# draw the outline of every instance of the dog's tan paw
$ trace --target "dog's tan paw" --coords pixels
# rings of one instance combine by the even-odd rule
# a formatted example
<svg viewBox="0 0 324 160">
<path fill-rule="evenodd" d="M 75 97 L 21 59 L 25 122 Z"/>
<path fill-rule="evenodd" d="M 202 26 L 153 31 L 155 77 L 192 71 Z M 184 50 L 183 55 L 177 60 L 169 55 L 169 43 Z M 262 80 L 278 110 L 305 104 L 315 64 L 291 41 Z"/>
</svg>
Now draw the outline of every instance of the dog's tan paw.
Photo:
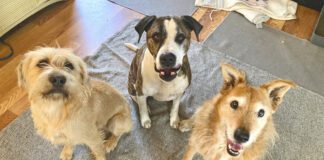
<svg viewBox="0 0 324 160">
<path fill-rule="evenodd" d="M 101 156 L 99 157 L 95 157 L 95 160 L 107 160 L 106 157 Z"/>
<path fill-rule="evenodd" d="M 175 120 L 170 119 L 170 126 L 175 129 L 177 129 L 179 127 L 179 123 L 180 121 L 178 117 L 174 119 Z"/>
<path fill-rule="evenodd" d="M 118 143 L 118 141 L 114 140 L 116 139 L 110 140 L 111 139 L 107 140 L 104 144 L 106 149 L 107 154 L 108 153 L 114 150 L 116 147 Z"/>
<path fill-rule="evenodd" d="M 150 120 L 146 120 L 142 122 L 141 123 L 143 128 L 147 128 L 147 129 L 151 127 L 151 120 L 149 119 Z"/>
<path fill-rule="evenodd" d="M 70 153 L 62 152 L 60 156 L 60 160 L 71 160 L 72 158 L 72 154 Z"/>
<path fill-rule="evenodd" d="M 190 120 L 182 120 L 179 125 L 179 128 L 178 129 L 182 132 L 187 132 L 191 130 L 192 130 L 193 125 L 192 127 L 192 121 Z"/>
</svg>

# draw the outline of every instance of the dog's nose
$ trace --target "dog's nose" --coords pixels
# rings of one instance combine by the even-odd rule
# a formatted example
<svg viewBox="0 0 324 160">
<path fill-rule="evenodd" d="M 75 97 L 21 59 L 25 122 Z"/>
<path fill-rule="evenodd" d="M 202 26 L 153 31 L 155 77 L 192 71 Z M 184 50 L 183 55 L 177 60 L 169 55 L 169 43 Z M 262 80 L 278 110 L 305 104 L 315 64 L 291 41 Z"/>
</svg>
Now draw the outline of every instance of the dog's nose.
<svg viewBox="0 0 324 160">
<path fill-rule="evenodd" d="M 160 62 L 163 68 L 164 67 L 173 67 L 175 64 L 176 60 L 176 56 L 172 53 L 166 53 L 168 54 L 164 54 L 160 56 Z"/>
<path fill-rule="evenodd" d="M 244 129 L 240 128 L 237 128 L 234 134 L 235 141 L 236 140 L 241 143 L 247 142 L 249 139 L 249 132 Z"/>
<path fill-rule="evenodd" d="M 66 77 L 62 75 L 53 75 L 49 77 L 49 81 L 51 82 L 54 87 L 61 87 L 65 84 L 66 80 Z"/>
</svg>

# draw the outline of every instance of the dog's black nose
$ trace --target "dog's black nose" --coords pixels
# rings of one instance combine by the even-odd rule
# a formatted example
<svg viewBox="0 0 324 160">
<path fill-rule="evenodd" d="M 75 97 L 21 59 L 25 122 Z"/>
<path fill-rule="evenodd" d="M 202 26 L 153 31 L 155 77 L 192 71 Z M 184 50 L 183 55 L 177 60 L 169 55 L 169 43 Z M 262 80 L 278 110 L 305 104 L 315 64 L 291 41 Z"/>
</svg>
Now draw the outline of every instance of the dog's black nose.
<svg viewBox="0 0 324 160">
<path fill-rule="evenodd" d="M 49 81 L 51 82 L 54 87 L 61 87 L 65 84 L 66 80 L 66 77 L 62 75 L 53 75 L 49 77 Z"/>
<path fill-rule="evenodd" d="M 249 139 L 249 132 L 244 129 L 240 128 L 239 128 L 235 130 L 234 136 L 235 140 L 241 143 L 247 142 Z"/>
<path fill-rule="evenodd" d="M 165 68 L 172 67 L 175 65 L 176 60 L 176 56 L 172 53 L 166 53 L 168 54 L 164 54 L 160 56 L 160 63 L 162 67 L 167 67 Z"/>
</svg>

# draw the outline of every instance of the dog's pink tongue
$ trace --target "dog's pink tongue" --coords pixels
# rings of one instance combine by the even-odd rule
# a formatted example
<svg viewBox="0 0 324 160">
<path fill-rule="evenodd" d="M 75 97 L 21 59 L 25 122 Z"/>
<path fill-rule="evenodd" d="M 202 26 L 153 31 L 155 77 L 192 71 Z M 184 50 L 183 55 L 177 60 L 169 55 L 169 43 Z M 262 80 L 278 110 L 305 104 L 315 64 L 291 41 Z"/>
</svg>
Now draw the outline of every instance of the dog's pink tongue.
<svg viewBox="0 0 324 160">
<path fill-rule="evenodd" d="M 242 149 L 242 145 L 240 144 L 234 144 L 232 145 L 232 149 L 233 149 L 237 151 L 241 150 Z"/>
<path fill-rule="evenodd" d="M 242 145 L 237 143 L 232 143 L 234 142 L 230 141 L 228 142 L 231 147 L 231 149 L 236 150 L 234 151 L 239 151 L 244 148 L 243 147 Z"/>
</svg>

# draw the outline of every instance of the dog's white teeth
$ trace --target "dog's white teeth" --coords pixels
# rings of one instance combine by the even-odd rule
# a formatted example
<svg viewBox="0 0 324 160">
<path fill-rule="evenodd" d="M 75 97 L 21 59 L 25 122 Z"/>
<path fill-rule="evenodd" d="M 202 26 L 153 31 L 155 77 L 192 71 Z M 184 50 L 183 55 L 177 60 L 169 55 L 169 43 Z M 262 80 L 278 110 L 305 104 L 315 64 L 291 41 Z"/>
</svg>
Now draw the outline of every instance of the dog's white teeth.
<svg viewBox="0 0 324 160">
<path fill-rule="evenodd" d="M 175 72 L 171 72 L 171 75 L 175 75 Z"/>
<path fill-rule="evenodd" d="M 161 72 L 161 75 L 165 75 L 165 72 Z"/>
</svg>

